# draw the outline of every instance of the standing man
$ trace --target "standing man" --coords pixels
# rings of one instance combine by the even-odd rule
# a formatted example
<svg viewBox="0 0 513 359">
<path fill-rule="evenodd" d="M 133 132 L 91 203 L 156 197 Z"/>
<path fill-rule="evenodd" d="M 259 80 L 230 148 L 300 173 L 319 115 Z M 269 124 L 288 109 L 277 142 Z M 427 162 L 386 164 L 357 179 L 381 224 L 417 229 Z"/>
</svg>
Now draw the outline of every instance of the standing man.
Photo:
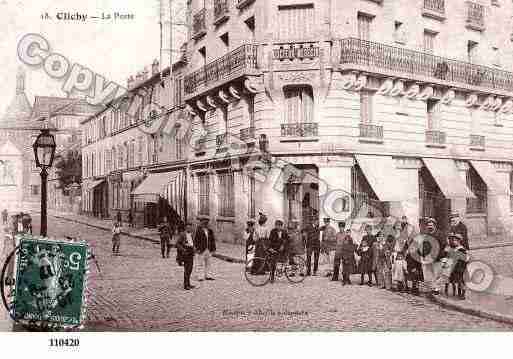
<svg viewBox="0 0 513 359">
<path fill-rule="evenodd" d="M 197 269 L 198 271 L 198 280 L 201 281 L 204 279 L 207 280 L 215 280 L 211 275 L 211 260 L 212 254 L 214 254 L 216 250 L 216 246 L 214 234 L 212 230 L 208 226 L 209 221 L 207 218 L 203 218 L 200 223 L 200 227 L 196 231 L 194 239 L 194 245 L 197 255 L 198 265 Z M 203 270 L 203 273 L 200 272 Z"/>
<path fill-rule="evenodd" d="M 4 209 L 2 212 L 2 223 L 3 225 L 7 225 L 8 223 L 8 213 L 7 209 Z"/>
<path fill-rule="evenodd" d="M 332 281 L 337 281 L 339 280 L 339 276 L 340 266 L 342 259 L 342 251 L 343 245 L 345 238 L 345 222 L 342 221 L 338 223 L 339 228 L 339 232 L 335 235 L 336 241 L 336 248 L 334 260 L 333 274 Z M 344 279 L 344 283 L 345 285 L 345 281 Z"/>
<path fill-rule="evenodd" d="M 243 234 L 243 239 L 245 243 L 245 257 L 246 263 L 253 258 L 254 258 L 255 252 L 255 234 L 254 221 L 250 220 L 248 221 L 247 222 L 247 227 Z"/>
<path fill-rule="evenodd" d="M 316 276 L 317 274 L 319 258 L 320 250 L 320 232 L 318 224 L 319 223 L 313 222 L 304 230 L 304 235 L 306 238 L 306 245 L 307 255 L 306 259 L 307 265 L 307 276 L 311 276 L 311 266 L 312 252 L 314 255 L 314 260 L 313 275 Z"/>
<path fill-rule="evenodd" d="M 332 275 L 331 271 L 331 267 L 333 264 L 332 260 L 336 245 L 337 241 L 336 240 L 336 231 L 330 224 L 330 217 L 326 217 L 324 220 L 324 224 L 321 228 L 322 233 L 321 238 L 321 252 L 326 256 L 328 268 L 325 274 L 326 277 L 330 277 Z"/>
<path fill-rule="evenodd" d="M 194 244 L 192 230 L 192 223 L 187 223 L 184 231 L 180 232 L 177 241 L 176 245 L 178 253 L 178 256 L 183 264 L 184 268 L 184 289 L 189 290 L 195 288 L 194 286 L 190 284 L 190 279 L 193 268 L 194 254 Z"/>
<path fill-rule="evenodd" d="M 128 213 L 128 216 L 127 220 L 128 218 L 129 227 L 134 227 L 133 220 L 133 212 L 131 208 Z"/>
<path fill-rule="evenodd" d="M 459 213 L 455 212 L 451 214 L 450 218 L 451 228 L 450 232 L 459 234 L 461 235 L 461 239 L 460 243 L 466 250 L 470 250 L 469 249 L 468 230 L 466 226 L 461 220 Z"/>
<path fill-rule="evenodd" d="M 162 258 L 169 258 L 170 251 L 171 229 L 166 216 L 163 217 L 163 222 L 160 224 L 158 229 L 159 231 L 161 243 L 161 252 Z"/>
</svg>

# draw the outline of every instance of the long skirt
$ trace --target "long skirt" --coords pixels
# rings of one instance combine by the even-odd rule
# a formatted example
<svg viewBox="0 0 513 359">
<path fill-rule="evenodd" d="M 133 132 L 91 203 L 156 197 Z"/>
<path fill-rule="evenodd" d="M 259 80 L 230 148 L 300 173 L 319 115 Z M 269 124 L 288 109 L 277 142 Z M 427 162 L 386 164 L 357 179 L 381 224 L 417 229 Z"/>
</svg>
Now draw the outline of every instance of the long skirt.
<svg viewBox="0 0 513 359">
<path fill-rule="evenodd" d="M 264 269 L 264 265 L 266 254 L 266 247 L 263 241 L 259 241 L 255 244 L 254 257 L 254 258 L 251 270 L 253 274 L 264 274 L 266 269 L 265 267 Z"/>
</svg>

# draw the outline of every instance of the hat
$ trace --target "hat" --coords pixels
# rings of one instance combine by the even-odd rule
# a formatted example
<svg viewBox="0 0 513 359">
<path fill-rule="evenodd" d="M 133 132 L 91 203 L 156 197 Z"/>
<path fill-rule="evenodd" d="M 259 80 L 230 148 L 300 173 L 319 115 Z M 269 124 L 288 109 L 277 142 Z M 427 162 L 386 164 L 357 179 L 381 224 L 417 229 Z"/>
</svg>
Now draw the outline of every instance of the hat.
<svg viewBox="0 0 513 359">
<path fill-rule="evenodd" d="M 325 217 L 324 216 L 323 221 L 329 221 L 332 219 L 329 217 Z"/>
<path fill-rule="evenodd" d="M 452 213 L 451 213 L 449 217 L 450 219 L 455 218 L 461 217 L 460 216 L 458 212 L 454 212 Z"/>
<path fill-rule="evenodd" d="M 262 216 L 267 217 L 267 215 L 261 211 L 258 212 L 259 216 Z"/>
<path fill-rule="evenodd" d="M 426 219 L 426 224 L 428 224 L 432 223 L 436 225 L 437 225 L 437 221 L 433 218 L 430 217 Z"/>
<path fill-rule="evenodd" d="M 255 223 L 255 221 L 253 220 L 248 220 L 247 223 L 247 225 L 254 225 Z"/>
<path fill-rule="evenodd" d="M 457 233 L 449 233 L 448 236 L 450 238 L 456 238 L 460 240 L 464 239 L 463 238 L 461 234 Z"/>
</svg>

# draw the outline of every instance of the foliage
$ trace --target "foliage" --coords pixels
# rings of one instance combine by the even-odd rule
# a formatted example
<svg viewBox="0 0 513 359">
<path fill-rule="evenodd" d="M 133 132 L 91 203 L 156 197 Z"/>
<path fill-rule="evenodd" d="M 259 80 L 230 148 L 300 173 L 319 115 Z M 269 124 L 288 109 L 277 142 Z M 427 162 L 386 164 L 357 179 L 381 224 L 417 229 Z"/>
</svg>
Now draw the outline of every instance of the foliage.
<svg viewBox="0 0 513 359">
<path fill-rule="evenodd" d="M 82 161 L 80 152 L 76 151 L 67 151 L 63 156 L 59 156 L 56 160 L 56 171 L 57 177 L 59 181 L 59 187 L 65 189 L 69 185 L 75 182 L 79 183 L 81 182 L 82 168 Z"/>
</svg>

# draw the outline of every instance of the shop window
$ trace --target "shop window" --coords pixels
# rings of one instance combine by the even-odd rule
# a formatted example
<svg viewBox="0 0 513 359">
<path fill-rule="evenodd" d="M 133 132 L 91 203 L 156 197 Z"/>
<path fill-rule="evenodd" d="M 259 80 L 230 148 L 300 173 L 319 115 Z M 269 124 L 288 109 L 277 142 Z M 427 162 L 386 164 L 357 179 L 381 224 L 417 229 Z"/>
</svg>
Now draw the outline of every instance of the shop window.
<svg viewBox="0 0 513 359">
<path fill-rule="evenodd" d="M 351 195 L 353 202 L 352 217 L 367 217 L 371 218 L 380 217 L 388 217 L 390 212 L 390 207 L 388 202 L 380 202 L 372 188 L 369 184 L 359 166 L 357 165 L 352 167 L 351 172 L 352 179 L 351 186 Z M 349 203 L 341 203 L 340 211 L 349 211 Z"/>
<path fill-rule="evenodd" d="M 209 206 L 210 200 L 209 202 L 210 186 L 210 176 L 207 174 L 203 174 L 198 176 L 199 188 L 199 208 L 198 215 L 209 215 Z"/>
<path fill-rule="evenodd" d="M 235 173 L 231 172 L 218 173 L 219 185 L 219 215 L 225 217 L 235 217 L 235 202 L 234 179 L 234 174 Z"/>
<path fill-rule="evenodd" d="M 466 205 L 467 209 L 467 213 L 486 213 L 487 209 L 487 189 L 486 185 L 474 168 L 470 167 L 466 174 L 466 182 L 467 186 L 477 198 L 467 198 L 467 202 Z"/>
</svg>

